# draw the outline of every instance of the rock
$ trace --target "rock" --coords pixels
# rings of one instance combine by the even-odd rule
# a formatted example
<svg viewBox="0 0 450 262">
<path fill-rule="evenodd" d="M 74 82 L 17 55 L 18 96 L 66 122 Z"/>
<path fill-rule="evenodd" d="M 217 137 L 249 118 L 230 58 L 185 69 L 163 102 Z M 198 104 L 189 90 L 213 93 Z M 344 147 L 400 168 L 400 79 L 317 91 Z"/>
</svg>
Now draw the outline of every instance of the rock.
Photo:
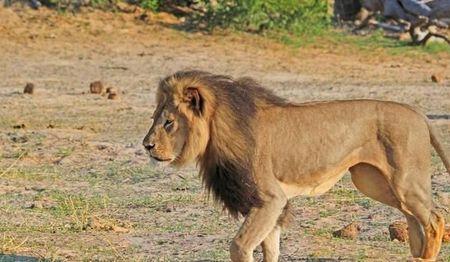
<svg viewBox="0 0 450 262">
<path fill-rule="evenodd" d="M 35 9 L 35 10 L 39 9 L 42 5 L 40 1 L 36 0 L 30 0 L 29 3 L 31 8 Z"/>
<path fill-rule="evenodd" d="M 401 242 L 407 242 L 409 237 L 408 234 L 408 226 L 406 222 L 400 221 L 396 221 L 389 225 L 389 230 L 390 238 L 392 241 L 397 240 Z"/>
<path fill-rule="evenodd" d="M 30 83 L 28 83 L 25 85 L 23 93 L 26 94 L 33 94 L 34 92 L 34 84 L 29 82 Z"/>
<path fill-rule="evenodd" d="M 333 231 L 333 236 L 336 237 L 350 239 L 355 239 L 358 235 L 361 229 L 361 227 L 359 223 L 353 222 L 338 230 L 334 232 Z"/>
<path fill-rule="evenodd" d="M 443 234 L 443 239 L 442 239 L 444 243 L 449 243 L 450 241 L 450 227 L 448 226 L 446 226 L 445 229 L 444 236 Z"/>
<path fill-rule="evenodd" d="M 113 100 L 119 99 L 119 93 L 118 89 L 117 89 L 113 87 L 109 87 L 106 90 L 107 95 L 108 93 L 108 97 L 106 98 Z"/>
<path fill-rule="evenodd" d="M 25 124 L 20 124 L 18 125 L 14 125 L 13 128 L 16 129 L 24 129 L 26 127 Z"/>
<path fill-rule="evenodd" d="M 431 77 L 432 82 L 437 83 L 442 83 L 444 79 L 444 78 L 441 74 L 435 73 L 437 74 L 433 74 Z"/>
<path fill-rule="evenodd" d="M 93 94 L 102 94 L 104 91 L 104 87 L 102 82 L 100 81 L 95 81 L 90 84 L 90 92 Z"/>
<path fill-rule="evenodd" d="M 97 147 L 98 150 L 103 150 L 108 148 L 108 146 L 104 144 L 101 144 L 97 145 Z"/>
<path fill-rule="evenodd" d="M 119 99 L 119 95 L 116 93 L 109 93 L 108 95 L 108 99 L 115 100 Z"/>
<path fill-rule="evenodd" d="M 112 87 L 108 87 L 106 90 L 106 93 L 111 94 L 118 94 L 118 90 L 116 88 Z"/>
</svg>

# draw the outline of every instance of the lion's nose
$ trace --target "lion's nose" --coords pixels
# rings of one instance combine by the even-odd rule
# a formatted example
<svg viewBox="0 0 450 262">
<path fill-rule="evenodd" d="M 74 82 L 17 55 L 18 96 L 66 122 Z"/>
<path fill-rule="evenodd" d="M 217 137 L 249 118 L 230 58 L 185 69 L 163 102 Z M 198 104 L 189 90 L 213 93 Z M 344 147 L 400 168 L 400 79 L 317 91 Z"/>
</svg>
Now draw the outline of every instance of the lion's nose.
<svg viewBox="0 0 450 262">
<path fill-rule="evenodd" d="M 148 144 L 144 144 L 144 147 L 147 148 L 145 149 L 149 151 L 152 150 L 155 146 L 155 144 L 154 143 L 150 143 Z"/>
</svg>

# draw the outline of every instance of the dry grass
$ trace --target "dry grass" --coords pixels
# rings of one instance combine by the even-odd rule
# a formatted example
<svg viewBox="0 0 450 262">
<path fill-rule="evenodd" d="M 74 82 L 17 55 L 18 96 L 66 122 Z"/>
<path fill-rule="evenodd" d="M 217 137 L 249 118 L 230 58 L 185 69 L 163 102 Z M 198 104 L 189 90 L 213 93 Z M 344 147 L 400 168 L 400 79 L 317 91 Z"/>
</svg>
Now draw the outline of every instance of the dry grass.
<svg viewBox="0 0 450 262">
<path fill-rule="evenodd" d="M 366 53 L 356 53 L 325 46 L 319 48 L 295 49 L 252 36 L 233 35 L 209 36 L 179 32 L 154 25 L 145 25 L 131 17 L 99 12 L 59 16 L 44 10 L 37 12 L 25 11 L 16 13 L 0 8 L 0 105 L 0 254 L 0 261 L 14 261 L 14 255 L 50 260 L 157 261 L 227 260 L 229 242 L 241 222 L 232 220 L 205 198 L 196 170 L 193 166 L 181 171 L 152 169 L 140 144 L 149 124 L 154 104 L 153 91 L 160 77 L 179 69 L 196 68 L 238 76 L 249 75 L 258 79 L 277 93 L 296 101 L 351 98 L 376 98 L 406 102 L 419 107 L 428 113 L 442 114 L 450 111 L 450 79 L 439 85 L 431 83 L 429 77 L 432 71 L 450 75 L 446 54 L 426 57 L 431 62 Z M 399 212 L 367 199 L 354 189 L 346 176 L 332 191 L 318 198 L 299 198 L 293 202 L 296 219 L 291 229 L 282 236 L 283 261 L 326 258 L 368 261 L 404 261 L 409 251 L 405 244 L 388 241 L 388 224 L 402 217 Z M 111 101 L 100 95 L 82 94 L 89 91 L 89 82 L 101 80 L 124 91 L 120 100 Z M 361 221 L 363 229 L 357 241 L 334 239 L 330 233 L 354 220 Z M 449 178 L 438 159 L 434 158 L 433 189 L 437 192 L 450 193 Z M 450 125 L 448 119 L 433 122 L 439 126 L 448 145 Z M 36 91 L 33 96 L 20 93 L 27 81 L 35 83 Z M 441 256 L 446 260 L 450 259 L 450 248 L 444 245 Z M 22 124 L 26 125 L 24 129 L 12 128 Z M 260 258 L 262 253 L 258 250 L 255 255 Z"/>
</svg>

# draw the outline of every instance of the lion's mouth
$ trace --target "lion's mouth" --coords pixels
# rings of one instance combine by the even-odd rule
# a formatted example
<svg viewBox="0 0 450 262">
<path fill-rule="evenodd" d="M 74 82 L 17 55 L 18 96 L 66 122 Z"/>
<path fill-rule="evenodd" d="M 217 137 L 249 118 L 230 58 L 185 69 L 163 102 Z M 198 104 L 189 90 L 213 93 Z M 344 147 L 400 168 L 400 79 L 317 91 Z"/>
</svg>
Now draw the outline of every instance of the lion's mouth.
<svg viewBox="0 0 450 262">
<path fill-rule="evenodd" d="M 160 162 L 167 162 L 172 160 L 169 158 L 166 159 L 155 156 L 151 156 L 152 158 Z"/>
</svg>

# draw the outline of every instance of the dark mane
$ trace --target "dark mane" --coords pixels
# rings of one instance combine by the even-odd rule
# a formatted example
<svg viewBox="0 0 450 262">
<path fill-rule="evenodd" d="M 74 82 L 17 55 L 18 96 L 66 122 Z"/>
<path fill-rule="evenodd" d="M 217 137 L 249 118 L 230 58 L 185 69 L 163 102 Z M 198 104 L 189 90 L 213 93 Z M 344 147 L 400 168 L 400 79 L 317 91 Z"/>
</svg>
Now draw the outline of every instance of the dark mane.
<svg viewBox="0 0 450 262">
<path fill-rule="evenodd" d="M 198 84 L 200 92 L 204 94 L 208 93 L 215 101 L 204 101 L 204 103 L 214 103 L 214 112 L 209 123 L 210 133 L 210 138 L 204 155 L 199 158 L 198 162 L 202 179 L 207 191 L 213 195 L 214 200 L 222 203 L 232 216 L 236 217 L 240 214 L 246 216 L 252 207 L 259 207 L 263 204 L 253 177 L 253 160 L 256 146 L 252 128 L 252 123 L 259 105 L 281 105 L 286 104 L 285 100 L 276 96 L 270 91 L 264 88 L 250 78 L 242 78 L 235 80 L 228 76 L 216 75 L 201 71 L 181 71 L 172 76 L 179 80 L 193 79 Z"/>
</svg>

